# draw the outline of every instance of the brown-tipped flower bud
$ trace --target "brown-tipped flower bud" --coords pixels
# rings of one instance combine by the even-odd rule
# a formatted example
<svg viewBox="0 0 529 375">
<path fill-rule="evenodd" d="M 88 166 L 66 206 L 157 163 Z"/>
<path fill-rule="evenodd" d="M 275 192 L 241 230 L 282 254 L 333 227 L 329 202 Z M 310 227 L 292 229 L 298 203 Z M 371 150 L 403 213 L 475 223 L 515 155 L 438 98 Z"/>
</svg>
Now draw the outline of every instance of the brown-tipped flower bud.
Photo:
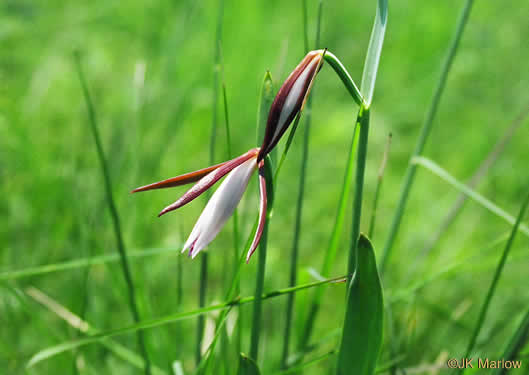
<svg viewBox="0 0 529 375">
<path fill-rule="evenodd" d="M 301 109 L 310 90 L 313 80 L 317 73 L 321 64 L 324 50 L 316 50 L 308 53 L 305 57 L 288 77 L 283 84 L 275 98 L 270 109 L 264 139 L 258 157 L 258 161 L 265 156 L 273 149 Z"/>
</svg>

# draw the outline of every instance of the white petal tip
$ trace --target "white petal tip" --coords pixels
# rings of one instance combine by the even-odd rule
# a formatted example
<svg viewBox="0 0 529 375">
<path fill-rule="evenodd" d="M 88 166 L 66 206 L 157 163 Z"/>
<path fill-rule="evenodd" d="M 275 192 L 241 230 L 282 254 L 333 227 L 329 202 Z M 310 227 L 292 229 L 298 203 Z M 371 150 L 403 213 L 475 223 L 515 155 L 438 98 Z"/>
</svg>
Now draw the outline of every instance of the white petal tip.
<svg viewBox="0 0 529 375">
<path fill-rule="evenodd" d="M 196 255 L 197 256 L 201 249 L 193 249 L 193 250 L 191 254 L 191 258 L 194 259 L 195 259 Z"/>
</svg>

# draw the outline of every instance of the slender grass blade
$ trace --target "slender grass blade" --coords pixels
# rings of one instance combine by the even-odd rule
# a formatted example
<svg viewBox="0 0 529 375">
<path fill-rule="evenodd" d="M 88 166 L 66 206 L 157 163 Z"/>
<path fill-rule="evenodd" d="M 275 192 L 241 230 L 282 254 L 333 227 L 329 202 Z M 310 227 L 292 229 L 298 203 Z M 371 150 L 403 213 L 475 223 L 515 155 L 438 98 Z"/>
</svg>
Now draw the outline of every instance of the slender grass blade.
<svg viewBox="0 0 529 375">
<path fill-rule="evenodd" d="M 121 229 L 120 217 L 115 203 L 113 197 L 111 180 L 109 171 L 98 128 L 95 110 L 88 87 L 81 64 L 81 57 L 79 53 L 75 53 L 74 59 L 85 102 L 87 107 L 90 126 L 96 148 L 100 166 L 103 176 L 105 195 L 108 205 L 113 225 L 117 247 L 120 257 L 123 275 L 126 282 L 127 287 L 129 307 L 133 318 L 136 323 L 141 320 L 135 293 L 135 288 Z M 138 344 L 145 362 L 145 375 L 151 375 L 151 367 L 146 344 L 143 333 L 138 332 L 137 336 Z"/>
<path fill-rule="evenodd" d="M 508 256 L 513 244 L 522 220 L 525 214 L 527 207 L 529 204 L 529 195 L 528 193 L 523 202 L 508 241 L 501 256 L 497 266 L 490 286 L 484 301 L 474 330 L 467 347 L 465 356 L 462 358 L 468 358 L 472 352 L 476 343 L 477 339 L 485 321 L 492 299 L 494 296 L 496 289 L 498 283 Z M 459 373 L 464 373 L 465 369 L 459 369 Z"/>
<path fill-rule="evenodd" d="M 503 355 L 500 357 L 506 361 L 511 361 L 515 360 L 523 347 L 527 341 L 529 336 L 529 308 L 525 314 L 516 330 L 510 339 L 503 354 Z M 508 369 L 503 368 L 501 369 L 497 369 L 492 373 L 495 375 L 502 375 L 507 373 Z"/>
<path fill-rule="evenodd" d="M 455 188 L 459 191 L 466 195 L 481 206 L 485 208 L 508 223 L 514 225 L 516 221 L 516 218 L 483 196 L 456 179 L 437 164 L 431 160 L 424 157 L 414 157 L 412 160 L 412 164 L 419 165 L 430 171 Z M 520 226 L 520 231 L 529 237 L 529 229 L 526 225 L 522 224 Z"/>
<path fill-rule="evenodd" d="M 69 350 L 100 341 L 112 337 L 133 333 L 138 331 L 161 326 L 181 320 L 188 319 L 213 311 L 229 309 L 232 306 L 247 304 L 254 302 L 255 296 L 240 298 L 236 298 L 230 301 L 208 306 L 190 311 L 170 315 L 163 317 L 147 320 L 128 326 L 98 333 L 92 336 L 70 341 L 64 342 L 55 346 L 47 348 L 33 355 L 28 362 L 27 367 L 31 367 L 42 361 Z M 340 284 L 347 280 L 343 276 L 326 280 L 273 291 L 262 295 L 260 300 L 265 300 L 281 296 L 290 293 L 294 293 L 302 290 L 319 286 L 327 283 Z"/>
<path fill-rule="evenodd" d="M 378 0 L 376 11 L 375 19 L 369 44 L 362 77 L 361 86 L 361 92 L 363 93 L 366 105 L 368 108 L 371 104 L 374 92 L 380 57 L 383 45 L 387 21 L 388 7 L 388 0 Z"/>
<path fill-rule="evenodd" d="M 249 357 L 242 353 L 241 352 L 239 359 L 239 369 L 238 374 L 241 375 L 259 375 L 261 374 L 259 369 L 255 361 Z"/>
<path fill-rule="evenodd" d="M 473 3 L 473 0 L 467 0 L 461 13 L 453 39 L 449 47 L 447 57 L 443 65 L 440 77 L 437 83 L 434 94 L 413 153 L 411 158 L 421 155 L 429 135 L 433 127 L 433 123 L 446 83 L 447 79 L 457 52 L 464 30 L 469 18 Z M 400 196 L 383 251 L 380 266 L 380 270 L 382 274 L 391 255 L 392 250 L 400 225 L 415 176 L 416 172 L 416 165 L 412 164 L 410 159 L 401 189 Z"/>
</svg>

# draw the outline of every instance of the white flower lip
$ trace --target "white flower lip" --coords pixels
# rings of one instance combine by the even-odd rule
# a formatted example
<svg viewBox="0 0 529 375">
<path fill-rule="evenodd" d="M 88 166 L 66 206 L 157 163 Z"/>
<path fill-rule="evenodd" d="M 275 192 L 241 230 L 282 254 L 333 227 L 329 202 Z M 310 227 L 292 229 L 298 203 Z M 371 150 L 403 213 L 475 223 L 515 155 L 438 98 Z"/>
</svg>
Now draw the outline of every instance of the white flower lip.
<svg viewBox="0 0 529 375">
<path fill-rule="evenodd" d="M 247 263 L 259 244 L 266 218 L 267 201 L 266 184 L 264 170 L 264 161 L 257 162 L 259 149 L 255 148 L 236 158 L 226 162 L 138 188 L 132 191 L 136 192 L 171 187 L 196 182 L 194 186 L 190 189 L 178 200 L 161 211 L 159 216 L 181 207 L 195 199 L 207 190 L 223 177 L 227 176 L 208 202 L 196 223 L 181 252 L 189 249 L 189 255 L 193 258 L 211 243 L 231 216 L 242 197 L 255 170 L 259 167 L 260 204 L 259 223 L 253 240 L 247 255 Z"/>
<path fill-rule="evenodd" d="M 183 252 L 189 249 L 189 255 L 193 258 L 211 242 L 218 234 L 226 222 L 232 215 L 248 185 L 250 178 L 257 166 L 255 157 L 246 161 L 232 170 L 213 195 L 202 212 L 191 233 L 182 250 Z"/>
</svg>

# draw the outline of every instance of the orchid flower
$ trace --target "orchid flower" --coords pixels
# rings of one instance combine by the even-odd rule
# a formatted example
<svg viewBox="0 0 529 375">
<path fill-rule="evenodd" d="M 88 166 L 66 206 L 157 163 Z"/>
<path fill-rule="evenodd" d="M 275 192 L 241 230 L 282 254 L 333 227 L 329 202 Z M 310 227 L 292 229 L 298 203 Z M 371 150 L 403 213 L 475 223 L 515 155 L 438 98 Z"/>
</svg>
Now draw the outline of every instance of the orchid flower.
<svg viewBox="0 0 529 375">
<path fill-rule="evenodd" d="M 267 195 L 264 168 L 264 160 L 257 163 L 258 148 L 255 148 L 238 157 L 220 164 L 134 189 L 133 193 L 143 191 L 179 186 L 199 181 L 179 199 L 162 210 L 158 217 L 177 209 L 191 202 L 210 188 L 223 177 L 227 176 L 213 195 L 202 212 L 183 248 L 182 252 L 189 250 L 189 256 L 193 258 L 213 240 L 233 213 L 247 187 L 251 177 L 255 171 L 259 168 L 260 208 L 258 226 L 251 245 L 247 255 L 247 263 L 255 250 L 260 240 L 265 225 L 267 202 Z"/>
<path fill-rule="evenodd" d="M 272 104 L 269 112 L 265 134 L 258 158 L 259 161 L 265 156 L 276 146 L 280 139 L 294 119 L 303 108 L 315 78 L 323 62 L 324 50 L 316 50 L 308 53 L 287 78 L 281 87 Z"/>
<path fill-rule="evenodd" d="M 235 210 L 243 195 L 254 172 L 258 170 L 259 177 L 260 203 L 258 225 L 252 242 L 246 258 L 247 263 L 256 249 L 261 238 L 265 224 L 267 212 L 267 194 L 264 158 L 277 144 L 279 140 L 295 117 L 302 109 L 315 77 L 321 66 L 324 50 L 310 51 L 284 82 L 274 100 L 270 109 L 263 143 L 261 147 L 252 149 L 242 155 L 231 160 L 196 171 L 144 186 L 134 189 L 132 193 L 150 190 L 180 186 L 195 182 L 197 183 L 180 198 L 172 204 L 163 209 L 158 216 L 162 216 L 191 202 L 211 187 L 222 178 L 226 177 L 209 201 L 202 212 L 184 246 L 182 252 L 189 250 L 189 256 L 195 258 L 199 252 L 206 248 L 217 235 Z"/>
</svg>

